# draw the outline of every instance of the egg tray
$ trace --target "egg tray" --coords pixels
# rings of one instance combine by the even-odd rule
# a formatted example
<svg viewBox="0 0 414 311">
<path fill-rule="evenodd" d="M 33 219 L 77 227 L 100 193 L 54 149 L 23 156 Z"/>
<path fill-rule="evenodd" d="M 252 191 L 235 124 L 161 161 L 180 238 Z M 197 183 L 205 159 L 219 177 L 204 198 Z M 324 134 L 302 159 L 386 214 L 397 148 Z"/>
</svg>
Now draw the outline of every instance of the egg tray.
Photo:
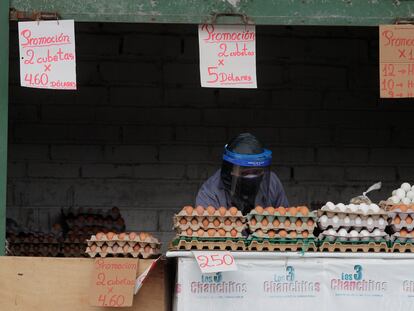
<svg viewBox="0 0 414 311">
<path fill-rule="evenodd" d="M 246 224 L 242 226 L 227 226 L 222 223 L 221 222 L 219 226 L 214 226 L 213 222 L 208 224 L 210 225 L 206 226 L 205 226 L 201 223 L 194 225 L 190 223 L 184 224 L 186 225 L 178 224 L 179 225 L 174 224 L 174 228 L 177 232 L 184 231 L 190 228 L 194 231 L 201 229 L 205 230 L 212 229 L 224 229 L 224 230 L 229 232 L 234 229 L 239 232 L 241 232 L 246 229 L 247 229 L 247 225 Z"/>
<path fill-rule="evenodd" d="M 96 235 L 92 235 L 90 239 L 85 241 L 90 242 L 94 242 L 98 243 L 103 242 L 108 242 L 108 245 L 113 242 L 119 243 L 128 242 L 135 242 L 146 243 L 155 244 L 159 245 L 160 244 L 159 240 L 153 237 L 149 237 L 143 240 L 141 240 L 138 235 L 133 239 L 131 240 L 127 234 L 124 239 L 120 239 L 119 240 L 118 235 L 115 234 L 113 238 L 109 240 L 107 238 L 105 235 L 99 240 L 96 237 Z"/>
<path fill-rule="evenodd" d="M 322 241 L 319 247 L 319 251 L 324 252 L 350 252 L 355 253 L 362 252 L 364 253 L 373 252 L 377 253 L 382 252 L 388 252 L 389 248 L 386 241 L 377 242 L 373 241 L 367 242 L 350 242 L 340 241 L 342 242 L 337 241 L 334 243 L 326 241 Z"/>
<path fill-rule="evenodd" d="M 225 251 L 223 250 L 236 251 L 242 251 L 246 250 L 245 238 L 236 239 L 228 238 L 196 238 L 190 238 L 180 237 L 173 240 L 170 245 L 170 250 L 218 250 Z"/>
<path fill-rule="evenodd" d="M 391 201 L 381 201 L 379 204 L 379 206 L 383 208 L 383 209 L 387 211 L 391 211 L 397 208 L 399 207 L 397 206 L 404 206 L 408 208 L 406 209 L 412 210 L 410 211 L 414 212 L 414 203 L 410 204 L 406 204 L 398 203 L 396 204 Z"/>
<path fill-rule="evenodd" d="M 141 251 L 137 252 L 132 251 L 128 252 L 124 252 L 122 248 L 120 248 L 121 252 L 118 251 L 114 252 L 109 248 L 105 251 L 98 251 L 98 247 L 93 253 L 90 249 L 85 251 L 85 253 L 89 256 L 93 258 L 96 257 L 129 257 L 146 259 L 150 258 L 154 258 L 158 257 L 161 253 L 159 252 L 155 253 L 150 253 Z"/>
<path fill-rule="evenodd" d="M 262 221 L 266 217 L 270 224 L 271 223 L 276 219 L 277 219 L 281 222 L 283 222 L 287 219 L 294 223 L 297 219 L 301 219 L 304 223 L 306 223 L 308 219 L 313 219 L 316 223 L 316 215 L 312 212 L 310 212 L 306 215 L 302 215 L 298 213 L 294 216 L 288 214 L 284 215 L 280 215 L 279 213 L 275 213 L 274 215 L 266 215 L 265 212 L 262 214 L 256 214 L 258 213 L 254 211 L 251 211 L 246 217 L 249 223 L 254 217 L 258 223 Z"/>
<path fill-rule="evenodd" d="M 390 252 L 399 253 L 410 253 L 414 252 L 414 244 L 409 242 L 404 242 L 397 239 L 390 245 Z"/>
<path fill-rule="evenodd" d="M 397 217 L 397 216 L 401 218 L 401 220 L 404 220 L 409 216 L 413 218 L 414 218 L 414 211 L 410 212 L 402 212 L 401 210 L 397 209 L 396 209 L 389 212 L 388 211 L 389 218 L 393 219 Z"/>
<path fill-rule="evenodd" d="M 101 247 L 105 245 L 109 247 L 114 247 L 112 246 L 116 245 L 122 248 L 126 245 L 128 245 L 131 247 L 133 247 L 138 244 L 141 248 L 143 248 L 149 245 L 152 249 L 160 249 L 161 245 L 160 243 L 151 243 L 147 242 L 135 241 L 117 240 L 105 241 L 87 240 L 87 246 L 90 247 L 95 244 L 99 247 Z"/>
<path fill-rule="evenodd" d="M 282 252 L 291 251 L 298 252 L 296 251 L 311 252 L 316 252 L 317 248 L 316 241 L 313 239 L 266 239 L 268 238 L 262 239 L 254 238 L 248 240 L 248 244 L 247 251 L 278 251 Z"/>
<path fill-rule="evenodd" d="M 330 235 L 323 233 L 319 235 L 318 239 L 322 241 L 334 242 L 338 241 L 339 242 L 367 242 L 371 241 L 378 242 L 384 240 L 388 240 L 389 238 L 387 234 L 383 232 L 381 236 L 375 236 L 371 235 L 367 237 L 366 236 L 350 237 L 342 237 L 335 235 Z"/>
<path fill-rule="evenodd" d="M 347 216 L 352 220 L 353 220 L 358 217 L 359 217 L 363 220 L 365 220 L 369 218 L 373 218 L 373 220 L 376 220 L 380 218 L 387 220 L 388 216 L 388 213 L 382 210 L 381 211 L 380 213 L 370 213 L 364 214 L 361 212 L 352 212 L 354 213 L 348 212 L 334 211 L 318 210 L 317 212 L 318 218 L 319 218 L 324 215 L 325 215 L 330 219 L 334 217 L 334 216 L 338 216 L 339 219 L 343 219 Z"/>
<path fill-rule="evenodd" d="M 217 208 L 214 213 L 210 215 L 205 208 L 202 215 L 201 213 L 201 215 L 197 213 L 196 209 L 193 210 L 191 215 L 188 215 L 186 211 L 182 209 L 179 213 L 174 216 L 181 217 L 191 217 L 189 218 L 198 217 L 211 217 L 218 218 L 216 217 L 227 218 L 245 218 L 240 210 L 237 210 L 237 213 L 233 215 L 234 214 L 231 214 L 229 210 L 226 210 L 226 213 L 222 216 L 219 212 Z"/>
<path fill-rule="evenodd" d="M 47 244 L 53 244 L 57 245 L 61 243 L 61 242 L 56 239 L 50 240 L 35 240 L 35 239 L 30 241 L 29 239 L 23 239 L 15 238 L 17 239 L 9 240 L 10 243 L 17 244 L 40 244 L 38 245 Z"/>
<path fill-rule="evenodd" d="M 397 224 L 390 223 L 390 229 L 394 231 L 392 232 L 397 232 L 403 229 L 410 231 L 414 230 L 414 220 L 411 224 L 407 224 L 405 221 L 401 221 L 401 223 Z"/>
<path fill-rule="evenodd" d="M 346 224 L 343 218 L 339 220 L 337 224 L 333 223 L 332 219 L 328 218 L 327 222 L 323 223 L 320 222 L 320 218 L 318 221 L 318 226 L 323 230 L 330 228 L 330 227 L 334 229 L 345 228 L 347 229 L 354 228 L 357 230 L 367 229 L 367 230 L 371 231 L 377 228 L 381 230 L 383 230 L 387 227 L 388 223 L 385 219 L 382 225 L 379 224 L 379 219 L 375 220 L 374 220 L 372 224 L 367 224 L 369 223 L 365 220 L 361 221 L 361 224 L 357 224 L 355 223 L 355 219 L 350 220 L 350 222 Z"/>
<path fill-rule="evenodd" d="M 414 243 L 414 232 L 409 233 L 411 234 L 405 236 L 401 236 L 400 232 L 395 232 L 395 233 L 391 235 L 391 241 L 393 242 L 398 241 L 404 243 Z"/>
<path fill-rule="evenodd" d="M 316 221 L 313 226 L 309 226 L 305 223 L 302 224 L 302 226 L 296 226 L 295 223 L 291 223 L 291 225 L 286 227 L 284 223 L 280 223 L 277 227 L 270 223 L 266 226 L 264 226 L 260 223 L 258 223 L 254 226 L 250 224 L 248 226 L 251 232 L 253 232 L 259 230 L 259 229 L 266 233 L 270 230 L 279 230 L 283 229 L 287 231 L 295 231 L 299 233 L 299 232 L 306 231 L 313 232 L 316 226 Z"/>
<path fill-rule="evenodd" d="M 275 236 L 270 237 L 268 233 L 263 233 L 263 235 L 260 235 L 256 232 L 254 232 L 250 235 L 255 238 L 276 239 L 274 240 L 279 239 L 283 240 L 286 239 L 304 239 L 315 238 L 313 234 L 314 233 L 309 233 L 308 236 L 304 237 L 301 233 L 297 233 L 297 234 L 294 238 L 290 237 L 289 236 L 289 231 L 287 237 L 283 237 L 279 235 L 281 234 L 276 233 Z M 295 232 L 297 231 L 292 231 Z"/>
<path fill-rule="evenodd" d="M 242 224 L 246 224 L 246 218 L 243 216 L 223 216 L 225 217 L 219 216 L 198 216 L 200 215 L 192 216 L 185 215 L 185 216 L 178 215 L 174 215 L 173 218 L 174 226 L 179 225 L 181 220 L 184 219 L 188 222 L 186 223 L 191 223 L 191 220 L 195 219 L 199 222 L 197 223 L 202 223 L 202 221 L 206 219 L 211 223 L 213 223 L 216 219 L 220 220 L 218 221 L 223 224 L 228 220 L 233 224 L 234 224 L 238 221 L 242 222 Z"/>
<path fill-rule="evenodd" d="M 192 235 L 188 235 L 185 231 L 180 233 L 179 232 L 179 236 L 188 237 L 194 237 L 199 238 L 197 237 L 204 238 L 238 238 L 242 237 L 242 233 L 238 231 L 236 236 L 232 236 L 230 232 L 226 232 L 224 236 L 221 235 L 216 231 L 214 235 L 212 236 L 208 235 L 207 231 L 204 231 L 204 235 L 200 237 L 199 235 L 195 235 L 193 231 L 193 233 Z"/>
</svg>

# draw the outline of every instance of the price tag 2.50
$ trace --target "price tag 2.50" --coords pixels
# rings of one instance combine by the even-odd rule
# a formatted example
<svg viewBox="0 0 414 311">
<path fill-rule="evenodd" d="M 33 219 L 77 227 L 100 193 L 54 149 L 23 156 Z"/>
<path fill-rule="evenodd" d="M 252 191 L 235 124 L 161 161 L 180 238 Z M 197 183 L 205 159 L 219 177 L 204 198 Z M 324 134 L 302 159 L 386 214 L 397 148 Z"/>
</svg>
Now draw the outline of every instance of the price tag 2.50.
<svg viewBox="0 0 414 311">
<path fill-rule="evenodd" d="M 192 251 L 195 258 L 202 273 L 211 273 L 229 271 L 237 271 L 237 266 L 235 260 L 233 256 L 230 252 L 226 251 Z"/>
</svg>

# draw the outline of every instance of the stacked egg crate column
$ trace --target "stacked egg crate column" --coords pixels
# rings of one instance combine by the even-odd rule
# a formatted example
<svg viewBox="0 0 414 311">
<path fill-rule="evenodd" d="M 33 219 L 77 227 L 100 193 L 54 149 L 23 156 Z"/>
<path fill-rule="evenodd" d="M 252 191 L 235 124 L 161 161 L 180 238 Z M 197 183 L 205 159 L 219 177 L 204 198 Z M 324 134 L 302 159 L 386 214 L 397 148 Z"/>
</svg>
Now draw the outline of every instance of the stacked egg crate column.
<svg viewBox="0 0 414 311">
<path fill-rule="evenodd" d="M 87 254 L 91 257 L 108 257 L 106 256 L 116 257 L 151 258 L 159 256 L 161 252 L 160 250 L 161 246 L 160 241 L 151 235 L 151 234 L 143 232 L 139 233 L 134 232 L 117 234 L 113 232 L 103 233 L 102 231 L 91 237 L 87 242 L 86 254 Z"/>
<path fill-rule="evenodd" d="M 385 231 L 387 224 L 388 214 L 376 204 L 367 204 L 363 203 L 358 205 L 353 204 L 345 205 L 341 203 L 336 204 L 329 202 L 318 211 L 318 223 L 322 232 L 319 237 L 321 251 L 336 252 L 334 251 L 347 252 L 388 252 L 388 247 L 387 242 L 389 237 Z"/>
<path fill-rule="evenodd" d="M 414 215 L 414 204 L 409 205 L 402 204 L 398 205 L 394 205 L 388 213 L 390 225 L 390 229 L 392 233 L 391 238 L 392 243 L 391 250 L 393 252 L 414 252 L 414 221 L 413 223 Z"/>
<path fill-rule="evenodd" d="M 174 250 L 193 250 L 191 249 L 201 250 L 205 249 L 210 250 L 245 250 L 245 240 L 242 235 L 242 231 L 246 229 L 245 218 L 237 208 L 233 207 L 229 209 L 222 207 L 217 209 L 211 206 L 206 207 L 198 206 L 194 208 L 191 206 L 186 206 L 173 218 L 174 228 L 177 233 L 177 237 L 173 241 L 170 248 Z"/>
<path fill-rule="evenodd" d="M 62 235 L 53 233 L 30 232 L 26 233 L 21 232 L 16 234 L 8 231 L 7 236 L 8 245 L 7 250 L 7 255 L 13 256 L 50 257 L 56 257 L 61 256 L 61 250 L 60 243 L 62 239 Z"/>
<path fill-rule="evenodd" d="M 305 206 L 291 207 L 287 208 L 283 207 L 276 208 L 272 207 L 265 208 L 258 206 L 247 215 L 248 224 L 251 234 L 248 249 L 252 251 L 296 251 L 300 250 L 307 251 L 315 251 L 317 250 L 313 233 L 316 223 L 316 215 Z"/>
</svg>

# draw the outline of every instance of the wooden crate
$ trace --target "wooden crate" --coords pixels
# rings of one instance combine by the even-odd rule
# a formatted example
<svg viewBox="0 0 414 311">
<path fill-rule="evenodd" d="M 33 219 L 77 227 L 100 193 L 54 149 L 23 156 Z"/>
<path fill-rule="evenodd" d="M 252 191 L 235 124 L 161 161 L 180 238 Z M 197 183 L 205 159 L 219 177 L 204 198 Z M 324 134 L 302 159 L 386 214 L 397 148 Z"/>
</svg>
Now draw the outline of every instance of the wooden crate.
<svg viewBox="0 0 414 311">
<path fill-rule="evenodd" d="M 133 311 L 166 311 L 168 307 L 168 294 L 166 278 L 166 265 L 164 260 L 160 260 L 155 268 L 145 281 L 141 289 L 134 298 L 134 303 L 132 307 L 118 308 L 102 308 L 89 306 L 88 299 L 90 280 L 93 269 L 94 259 L 84 258 L 58 258 L 36 257 L 0 257 L 0 310 L 9 311 L 51 311 L 55 310 L 64 311 L 95 311 L 99 310 L 108 311 L 112 310 Z M 153 260 L 139 259 L 139 275 L 151 264 Z"/>
</svg>

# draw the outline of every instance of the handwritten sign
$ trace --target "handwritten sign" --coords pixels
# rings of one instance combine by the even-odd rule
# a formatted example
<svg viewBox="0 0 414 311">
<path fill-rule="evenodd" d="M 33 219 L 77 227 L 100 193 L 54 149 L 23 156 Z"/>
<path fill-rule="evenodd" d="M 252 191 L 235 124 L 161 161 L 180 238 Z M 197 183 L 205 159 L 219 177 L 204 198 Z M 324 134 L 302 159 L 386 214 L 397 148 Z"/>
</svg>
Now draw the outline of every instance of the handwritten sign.
<svg viewBox="0 0 414 311">
<path fill-rule="evenodd" d="M 76 64 L 75 45 L 74 24 L 74 20 L 62 20 L 58 21 L 18 22 L 19 40 L 20 66 L 20 74 L 21 86 L 26 87 L 35 88 L 65 90 L 74 90 L 77 88 L 76 79 Z"/>
<path fill-rule="evenodd" d="M 138 266 L 138 259 L 120 258 L 95 258 L 95 265 L 92 277 L 90 294 L 89 297 L 89 302 L 91 306 L 112 307 L 123 307 L 132 306 L 136 277 Z"/>
<path fill-rule="evenodd" d="M 219 25 L 199 25 L 200 74 L 202 87 L 231 88 L 257 88 L 256 75 L 256 57 L 255 38 L 256 40 L 255 26 Z"/>
<path fill-rule="evenodd" d="M 230 252 L 226 251 L 193 251 L 193 254 L 200 268 L 202 273 L 212 273 L 228 271 L 236 271 L 237 269 L 236 263 L 234 257 Z"/>
<path fill-rule="evenodd" d="M 414 97 L 414 25 L 383 25 L 379 27 L 380 35 L 380 98 L 407 98 Z"/>
</svg>

